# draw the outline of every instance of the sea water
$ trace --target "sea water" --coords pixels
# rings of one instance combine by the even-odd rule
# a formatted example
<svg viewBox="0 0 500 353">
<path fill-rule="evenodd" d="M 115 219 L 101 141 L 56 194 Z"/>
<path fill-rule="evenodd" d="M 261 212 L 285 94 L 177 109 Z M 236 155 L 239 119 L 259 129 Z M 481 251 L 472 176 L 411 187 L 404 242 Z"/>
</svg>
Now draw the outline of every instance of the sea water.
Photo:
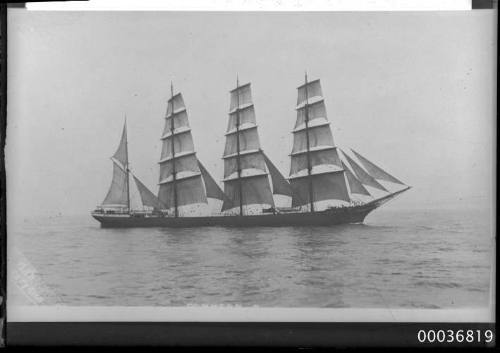
<svg viewBox="0 0 500 353">
<path fill-rule="evenodd" d="M 317 227 L 279 227 L 234 228 L 212 227 L 181 229 L 158 228 L 102 229 L 90 215 L 28 219 L 8 225 L 8 259 L 9 301 L 13 303 L 34 304 L 148 306 L 231 305 L 271 307 L 348 307 L 441 308 L 485 307 L 489 305 L 494 242 L 490 210 L 400 210 L 380 209 L 369 215 L 364 224 Z"/>
</svg>

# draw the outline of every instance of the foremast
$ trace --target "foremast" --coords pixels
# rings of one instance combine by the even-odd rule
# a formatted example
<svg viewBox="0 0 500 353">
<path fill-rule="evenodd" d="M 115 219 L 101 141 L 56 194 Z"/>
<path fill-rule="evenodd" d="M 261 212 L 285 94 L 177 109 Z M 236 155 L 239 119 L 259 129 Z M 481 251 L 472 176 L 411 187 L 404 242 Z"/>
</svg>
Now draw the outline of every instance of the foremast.
<svg viewBox="0 0 500 353">
<path fill-rule="evenodd" d="M 298 94 L 296 110 L 297 118 L 293 132 L 293 146 L 291 154 L 291 164 L 289 178 L 292 190 L 292 207 L 304 207 L 310 212 L 317 212 L 318 204 L 322 208 L 327 208 L 331 206 L 346 205 L 350 203 L 349 193 L 344 169 L 334 142 L 327 115 L 320 80 L 309 81 L 305 74 L 305 83 L 297 88 Z"/>
</svg>

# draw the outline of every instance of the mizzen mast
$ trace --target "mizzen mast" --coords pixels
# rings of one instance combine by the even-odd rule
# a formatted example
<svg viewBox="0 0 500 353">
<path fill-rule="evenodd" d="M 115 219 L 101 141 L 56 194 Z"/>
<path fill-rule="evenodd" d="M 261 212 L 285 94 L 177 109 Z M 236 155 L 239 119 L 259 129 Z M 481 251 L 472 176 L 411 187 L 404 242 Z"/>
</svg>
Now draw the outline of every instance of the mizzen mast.
<svg viewBox="0 0 500 353">
<path fill-rule="evenodd" d="M 121 139 L 118 147 L 111 159 L 113 163 L 113 178 L 107 194 L 101 205 L 105 207 L 126 207 L 128 213 L 130 210 L 129 176 L 127 140 L 127 132 L 126 119 L 123 127 Z"/>
</svg>

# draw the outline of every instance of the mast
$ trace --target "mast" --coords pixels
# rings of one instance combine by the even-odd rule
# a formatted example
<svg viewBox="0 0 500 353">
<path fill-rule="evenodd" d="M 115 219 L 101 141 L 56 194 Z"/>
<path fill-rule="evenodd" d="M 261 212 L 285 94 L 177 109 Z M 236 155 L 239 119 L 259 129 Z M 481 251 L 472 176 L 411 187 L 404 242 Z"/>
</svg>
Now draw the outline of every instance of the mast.
<svg viewBox="0 0 500 353">
<path fill-rule="evenodd" d="M 129 214 L 130 212 L 130 199 L 129 174 L 130 170 L 129 169 L 128 147 L 128 138 L 126 135 L 125 144 L 126 163 L 125 166 L 126 179 L 127 199 L 127 207 Z M 126 114 L 125 116 L 125 130 L 126 128 Z"/>
<path fill-rule="evenodd" d="M 172 169 L 173 185 L 174 203 L 175 217 L 178 217 L 178 206 L 176 178 L 176 172 L 175 153 L 174 134 L 174 120 L 172 117 L 171 121 L 170 128 L 172 139 L 171 138 L 172 160 Z M 173 84 L 171 81 L 171 98 L 172 110 L 172 114 L 174 114 L 175 110 L 174 103 Z"/>
<path fill-rule="evenodd" d="M 119 207 L 122 209 L 126 208 L 128 213 L 130 210 L 129 175 L 128 151 L 127 138 L 126 117 L 125 120 L 122 131 L 120 142 L 118 147 L 111 159 L 113 163 L 113 178 L 107 194 L 102 204 L 103 206 L 110 207 Z"/>
<path fill-rule="evenodd" d="M 236 88 L 237 101 L 236 114 L 236 137 L 237 157 L 236 155 L 237 167 L 238 186 L 239 192 L 239 202 L 240 216 L 244 215 L 243 214 L 243 194 L 242 189 L 241 172 L 240 149 L 240 140 L 239 127 L 240 123 L 239 106 L 240 106 L 239 99 L 239 80 L 237 75 Z"/>
<path fill-rule="evenodd" d="M 223 154 L 224 166 L 224 192 L 226 196 L 223 201 L 221 212 L 232 209 L 233 213 L 240 216 L 257 211 L 260 206 L 267 205 L 274 207 L 274 202 L 265 161 L 260 144 L 250 83 L 240 84 L 237 77 L 236 87 L 230 91 L 230 101 L 228 125 L 225 135 L 226 141 Z"/>
<path fill-rule="evenodd" d="M 311 172 L 312 168 L 311 163 L 310 152 L 309 129 L 308 94 L 308 87 L 307 72 L 305 72 L 305 104 L 304 108 L 305 118 L 306 145 L 307 169 L 308 174 L 309 192 L 310 208 L 310 212 L 314 212 L 313 186 L 313 182 Z"/>
<path fill-rule="evenodd" d="M 315 212 L 322 209 L 350 202 L 344 171 L 337 149 L 335 145 L 327 116 L 321 85 L 319 79 L 309 81 L 306 73 L 305 83 L 298 87 L 297 106 L 296 105 L 297 118 L 293 133 L 293 145 L 291 155 L 291 161 L 289 181 L 292 189 L 292 206 L 304 207 L 304 212 Z"/>
</svg>

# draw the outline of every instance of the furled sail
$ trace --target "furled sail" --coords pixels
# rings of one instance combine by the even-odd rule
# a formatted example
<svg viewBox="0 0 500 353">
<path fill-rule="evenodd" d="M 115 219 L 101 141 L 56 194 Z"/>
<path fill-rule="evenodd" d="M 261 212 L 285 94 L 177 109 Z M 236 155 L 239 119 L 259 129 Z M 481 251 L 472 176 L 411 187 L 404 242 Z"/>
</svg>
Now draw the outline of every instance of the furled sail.
<svg viewBox="0 0 500 353">
<path fill-rule="evenodd" d="M 308 82 L 306 76 L 306 83 L 298 88 L 297 109 L 297 118 L 293 132 L 293 146 L 291 154 L 291 163 L 289 179 L 292 190 L 292 207 L 309 205 L 309 210 L 314 211 L 314 203 L 321 201 L 334 200 L 349 202 L 350 200 L 343 166 L 333 139 L 326 112 L 320 81 L 316 80 Z"/>
<path fill-rule="evenodd" d="M 225 196 L 222 190 L 218 185 L 214 179 L 200 161 L 198 159 L 198 165 L 202 175 L 205 186 L 206 194 L 207 197 L 222 200 L 226 199 L 225 198 Z"/>
<path fill-rule="evenodd" d="M 378 182 L 351 158 L 344 152 L 343 151 L 343 155 L 344 155 L 355 174 L 357 179 L 364 185 L 372 187 L 383 191 L 388 192 L 388 190 Z"/>
<path fill-rule="evenodd" d="M 379 167 L 374 164 L 358 153 L 352 149 L 351 149 L 363 166 L 371 176 L 375 178 L 375 179 L 387 181 L 398 184 L 405 185 L 405 184 Z"/>
<path fill-rule="evenodd" d="M 172 91 L 172 96 L 168 102 L 165 120 L 165 126 L 162 137 L 163 144 L 160 162 L 160 174 L 158 199 L 162 204 L 174 209 L 176 216 L 178 213 L 178 207 L 183 206 L 202 203 L 206 205 L 207 201 L 199 166 L 197 159 L 185 104 L 181 92 L 174 95 Z"/>
<path fill-rule="evenodd" d="M 238 206 L 243 213 L 243 206 L 254 205 L 263 205 L 274 206 L 273 199 L 264 158 L 260 145 L 251 91 L 250 83 L 234 88 L 230 93 L 230 105 L 229 118 L 226 136 L 226 142 L 223 156 L 224 162 L 224 194 L 228 197 L 223 201 L 222 212 Z"/>
<path fill-rule="evenodd" d="M 151 207 L 158 210 L 165 209 L 167 209 L 167 206 L 161 203 L 157 196 L 152 193 L 135 175 L 133 175 L 134 179 L 135 182 L 141 198 L 142 204 L 145 206 Z"/>
<path fill-rule="evenodd" d="M 129 200 L 128 185 L 128 176 L 126 171 L 119 165 L 113 160 L 113 175 L 112 182 L 110 186 L 109 190 L 102 204 L 103 206 L 114 207 L 128 207 Z"/>
<path fill-rule="evenodd" d="M 270 175 L 272 184 L 273 194 L 277 194 L 281 195 L 292 196 L 292 192 L 291 187 L 289 183 L 277 168 L 267 156 L 264 152 L 263 154 L 265 162 Z"/>
</svg>

